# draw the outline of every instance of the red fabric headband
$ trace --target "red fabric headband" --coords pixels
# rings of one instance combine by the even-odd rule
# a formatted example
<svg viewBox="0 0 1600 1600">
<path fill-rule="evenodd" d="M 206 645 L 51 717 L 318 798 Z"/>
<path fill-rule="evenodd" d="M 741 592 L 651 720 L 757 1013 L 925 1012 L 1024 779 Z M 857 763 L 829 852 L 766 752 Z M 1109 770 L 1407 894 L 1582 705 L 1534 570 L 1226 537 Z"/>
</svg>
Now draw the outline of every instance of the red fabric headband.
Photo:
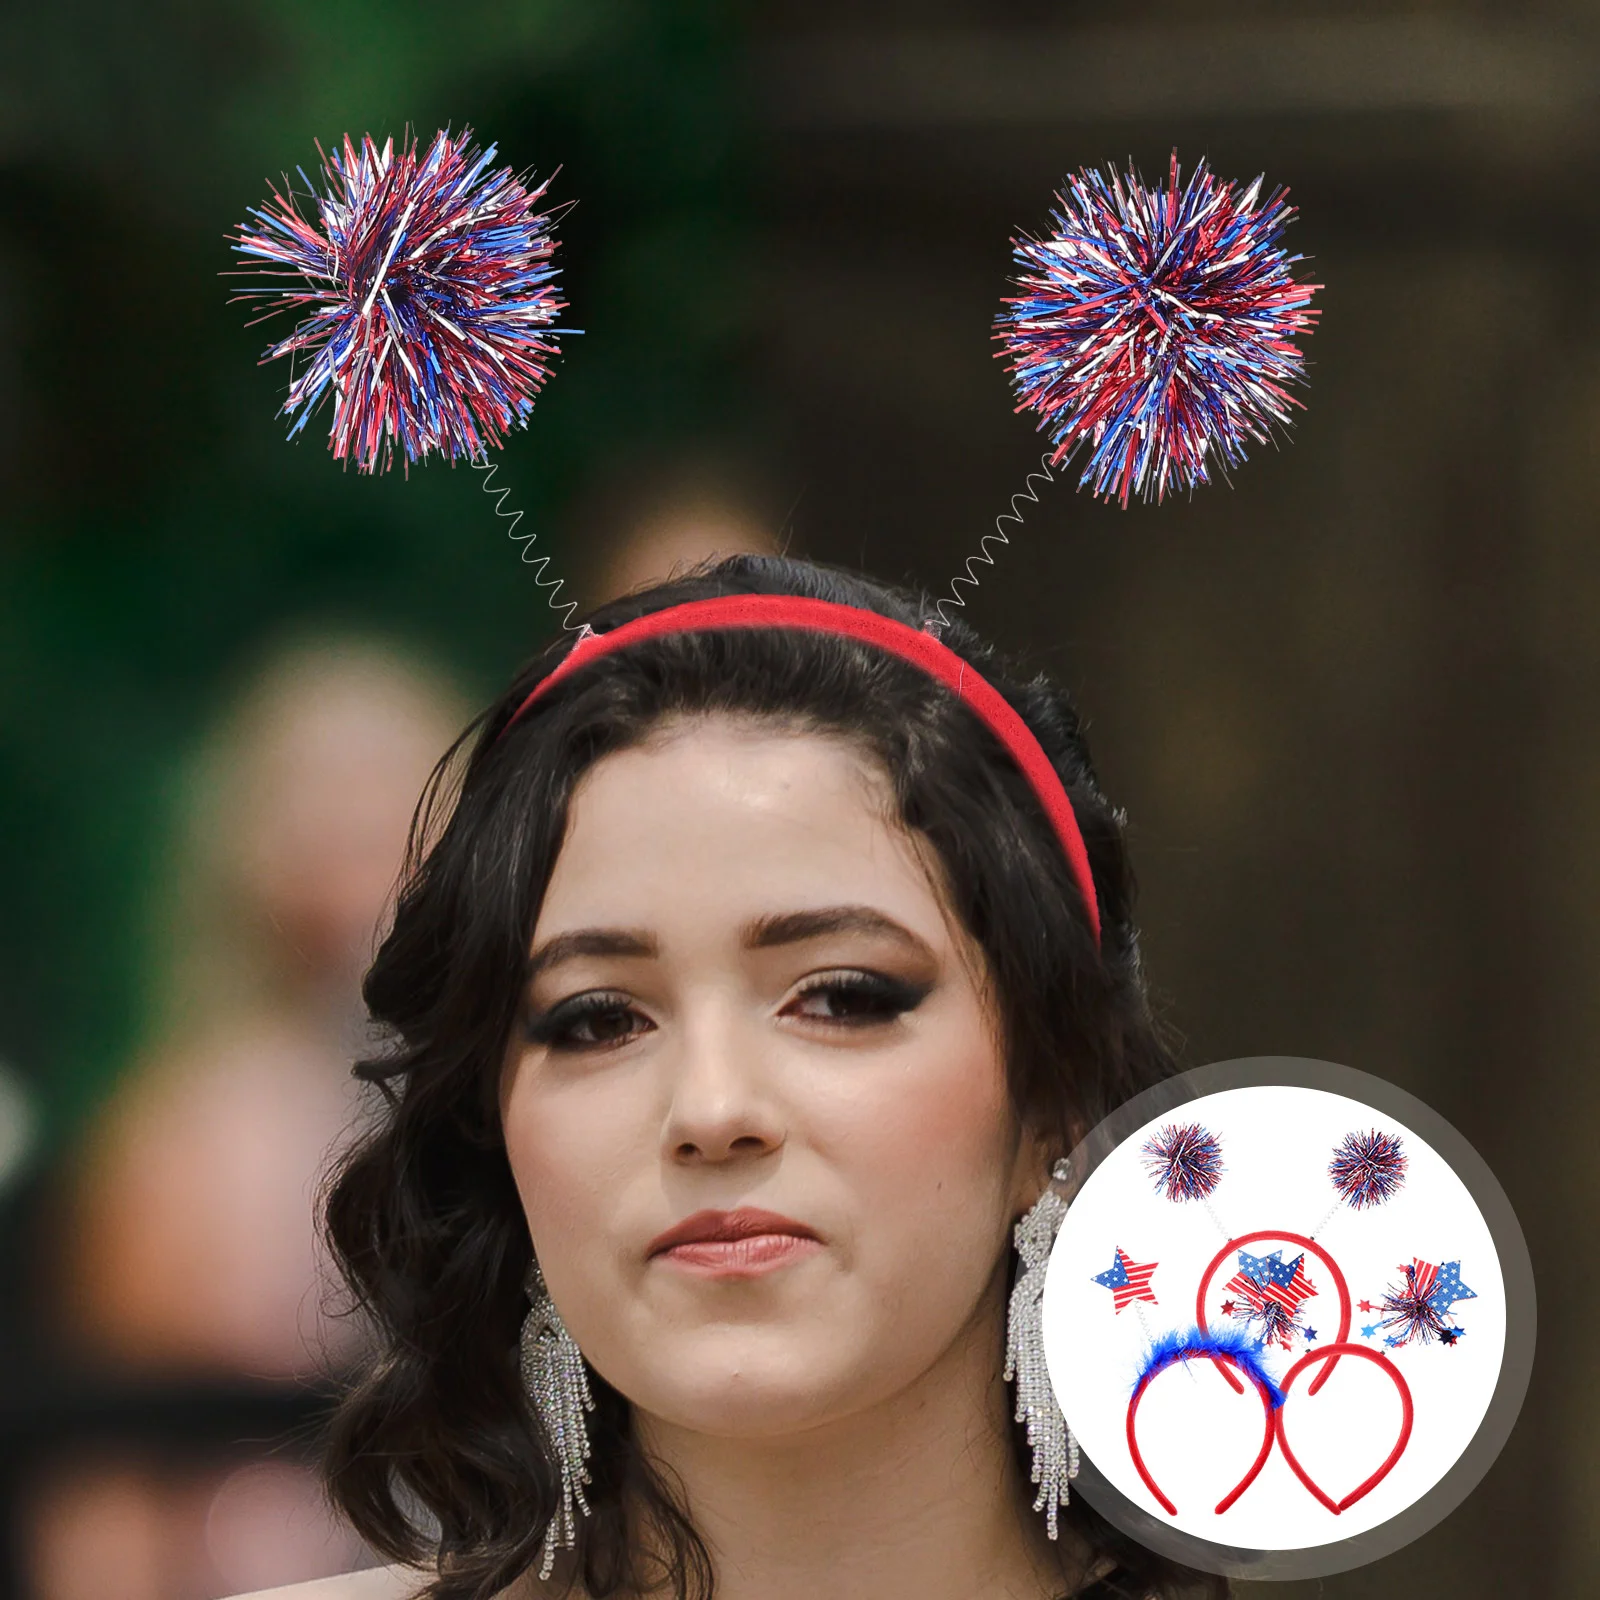
<svg viewBox="0 0 1600 1600">
<path fill-rule="evenodd" d="M 1102 937 L 1098 903 L 1086 848 L 1064 785 L 1029 727 L 1004 698 L 963 659 L 930 633 L 871 611 L 827 601 L 794 596 L 757 594 L 725 596 L 684 603 L 642 616 L 603 634 L 584 633 L 559 665 L 533 688 L 502 730 L 501 737 L 548 691 L 575 671 L 603 655 L 649 639 L 680 633 L 741 628 L 787 628 L 839 635 L 871 644 L 924 670 L 970 707 L 1000 740 L 1029 781 L 1055 829 L 1081 896 L 1097 945 Z"/>
</svg>

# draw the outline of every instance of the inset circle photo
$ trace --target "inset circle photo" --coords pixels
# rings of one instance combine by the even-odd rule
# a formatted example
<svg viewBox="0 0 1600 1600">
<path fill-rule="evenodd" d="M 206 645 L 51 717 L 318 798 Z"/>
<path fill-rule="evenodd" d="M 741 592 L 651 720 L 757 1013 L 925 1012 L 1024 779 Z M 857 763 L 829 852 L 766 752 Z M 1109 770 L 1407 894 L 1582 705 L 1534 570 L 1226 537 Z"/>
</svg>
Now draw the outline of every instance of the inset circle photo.
<svg viewBox="0 0 1600 1600">
<path fill-rule="evenodd" d="M 1074 1153 L 1064 1184 L 1071 1199 L 1051 1256 L 1043 1296 L 1043 1340 L 1052 1386 L 1082 1454 L 1073 1489 L 1140 1542 L 1191 1566 L 1247 1579 L 1295 1579 L 1325 1575 L 1376 1560 L 1422 1534 L 1466 1497 L 1503 1446 L 1526 1393 L 1535 1338 L 1534 1286 L 1526 1245 L 1503 1191 L 1467 1141 L 1425 1104 L 1379 1079 L 1332 1063 L 1263 1056 L 1198 1068 L 1144 1093 L 1102 1123 Z"/>
</svg>

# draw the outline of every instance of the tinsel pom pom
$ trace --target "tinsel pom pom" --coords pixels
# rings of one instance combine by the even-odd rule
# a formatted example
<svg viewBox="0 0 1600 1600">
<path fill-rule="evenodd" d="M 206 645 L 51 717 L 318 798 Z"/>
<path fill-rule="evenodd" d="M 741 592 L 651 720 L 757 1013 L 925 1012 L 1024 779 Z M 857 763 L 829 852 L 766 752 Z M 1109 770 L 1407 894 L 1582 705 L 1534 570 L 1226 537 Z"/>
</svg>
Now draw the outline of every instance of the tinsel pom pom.
<svg viewBox="0 0 1600 1600">
<path fill-rule="evenodd" d="M 1334 1150 L 1328 1169 L 1328 1175 L 1341 1198 L 1355 1210 L 1377 1206 L 1387 1200 L 1403 1186 L 1409 1163 L 1398 1135 L 1375 1130 L 1349 1133 Z"/>
<path fill-rule="evenodd" d="M 1293 338 L 1314 326 L 1311 296 L 1321 285 L 1296 281 L 1279 239 L 1295 213 L 1281 187 L 1261 202 L 1261 177 L 1244 189 L 1216 179 L 1203 159 L 1185 184 L 1174 152 L 1167 188 L 1146 188 L 1135 169 L 1080 170 L 1058 194 L 1051 235 L 1012 241 L 1021 295 L 1005 300 L 996 333 L 1012 373 L 1019 411 L 1032 408 L 1054 445 L 1053 463 L 1065 462 L 1086 441 L 1091 453 L 1079 484 L 1126 507 L 1132 494 L 1148 501 L 1207 482 L 1213 460 L 1226 472 L 1245 459 L 1247 446 L 1268 440 L 1299 403 L 1288 391 L 1303 380 L 1303 357 Z"/>
<path fill-rule="evenodd" d="M 494 168 L 495 146 L 480 150 L 465 129 L 458 137 L 441 131 L 423 155 L 412 136 L 378 147 L 369 136 L 323 155 L 323 194 L 300 172 L 305 194 L 285 184 L 231 236 L 236 253 L 269 266 L 270 282 L 244 290 L 234 298 L 309 314 L 261 358 L 299 357 L 281 414 L 295 418 L 289 437 L 297 435 L 330 389 L 334 400 L 329 438 L 332 454 L 366 472 L 387 470 L 397 444 L 408 465 L 435 451 L 450 459 L 479 460 L 513 428 L 524 425 L 557 351 L 554 323 L 564 304 L 555 291 L 553 214 L 538 208 L 550 180 L 531 188 L 508 168 Z"/>
<path fill-rule="evenodd" d="M 1293 1308 L 1275 1299 L 1265 1298 L 1241 1317 L 1246 1326 L 1253 1329 L 1262 1344 L 1275 1343 L 1287 1350 L 1294 1338 L 1303 1331 L 1302 1325 Z"/>
<path fill-rule="evenodd" d="M 1204 1199 L 1215 1189 L 1224 1171 L 1221 1142 L 1199 1123 L 1165 1125 L 1140 1147 L 1145 1166 L 1153 1178 L 1157 1191 L 1173 1202 Z"/>
</svg>

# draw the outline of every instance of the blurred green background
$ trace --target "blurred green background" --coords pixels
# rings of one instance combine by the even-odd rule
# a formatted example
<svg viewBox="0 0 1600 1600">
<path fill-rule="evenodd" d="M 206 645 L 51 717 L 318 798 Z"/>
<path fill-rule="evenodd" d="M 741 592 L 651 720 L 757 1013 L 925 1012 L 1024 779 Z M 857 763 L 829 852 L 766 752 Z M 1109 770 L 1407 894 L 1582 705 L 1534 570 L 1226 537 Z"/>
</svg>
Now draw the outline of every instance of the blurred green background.
<svg viewBox="0 0 1600 1600">
<path fill-rule="evenodd" d="M 1290 442 L 1190 500 L 1122 513 L 1056 486 L 981 591 L 973 620 L 1076 686 L 1110 793 L 1132 814 L 1149 968 L 1194 1062 L 1277 1051 L 1345 1062 L 1419 1093 L 1466 1134 L 1502 1180 L 1528 1234 L 1540 1290 L 1540 1348 L 1525 1415 L 1484 1485 L 1427 1537 L 1372 1568 L 1274 1592 L 1294 1597 L 1600 1595 L 1600 1399 L 1586 1334 L 1600 1321 L 1597 1263 L 1600 989 L 1600 301 L 1600 10 L 1589 0 L 1252 3 L 912 0 L 658 0 L 130 4 L 68 0 L 6 12 L 0 65 L 0 1057 L 35 1093 L 49 1150 L 63 1147 L 119 1071 L 141 1026 L 147 918 L 178 765 L 272 637 L 317 620 L 398 634 L 483 694 L 547 636 L 551 621 L 467 471 L 358 479 L 273 420 L 285 375 L 253 365 L 265 338 L 226 302 L 224 233 L 321 139 L 470 122 L 515 165 L 560 170 L 562 283 L 580 328 L 500 478 L 573 571 L 586 559 L 587 509 L 682 453 L 710 452 L 749 471 L 796 550 L 943 587 L 1038 456 L 988 339 L 1016 228 L 1038 228 L 1066 170 L 1133 155 L 1148 174 L 1204 153 L 1222 175 L 1288 182 L 1303 215 L 1289 236 L 1324 284 L 1305 415 Z"/>
<path fill-rule="evenodd" d="M 530 434 L 513 439 L 498 483 L 551 547 L 555 512 L 583 484 L 728 427 L 743 295 L 729 27 L 720 5 L 543 0 L 454 4 L 67 4 L 9 13 L 0 105 L 0 847 L 0 1052 L 38 1087 L 52 1136 L 66 1132 L 101 1091 L 139 1024 L 143 902 L 172 766 L 273 632 L 289 624 L 363 625 L 413 639 L 483 692 L 540 643 L 551 623 L 469 471 L 432 468 L 371 480 L 337 470 L 314 427 L 291 447 L 275 419 L 286 371 L 254 364 L 274 325 L 246 330 L 247 308 L 228 305 L 226 233 L 284 168 L 317 171 L 314 140 L 473 124 L 516 168 L 561 169 L 551 198 L 579 201 L 561 224 L 558 256 L 576 327 Z"/>
</svg>

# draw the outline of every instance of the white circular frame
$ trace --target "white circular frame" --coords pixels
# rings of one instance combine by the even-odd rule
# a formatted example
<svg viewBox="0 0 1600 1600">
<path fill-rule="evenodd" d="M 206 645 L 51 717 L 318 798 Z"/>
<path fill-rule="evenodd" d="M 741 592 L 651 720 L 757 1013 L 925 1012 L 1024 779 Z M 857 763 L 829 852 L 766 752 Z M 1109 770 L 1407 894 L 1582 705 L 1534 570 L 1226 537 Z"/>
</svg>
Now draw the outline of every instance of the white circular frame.
<svg viewBox="0 0 1600 1600">
<path fill-rule="evenodd" d="M 1157 1552 L 1196 1568 L 1252 1580 L 1320 1577 L 1375 1561 L 1422 1535 L 1463 1500 L 1495 1460 L 1520 1411 L 1531 1371 L 1536 1319 L 1533 1276 L 1525 1241 L 1504 1192 L 1470 1144 L 1431 1107 L 1380 1079 L 1336 1064 L 1291 1057 L 1254 1057 L 1214 1064 L 1179 1075 L 1134 1098 L 1094 1129 L 1073 1153 L 1067 1186 L 1073 1199 L 1051 1258 L 1044 1294 L 1044 1347 L 1057 1397 L 1079 1440 L 1083 1461 L 1072 1488 L 1117 1526 Z M 1353 1131 L 1364 1120 L 1399 1127 L 1413 1166 L 1393 1206 L 1408 1239 L 1462 1242 L 1463 1276 L 1478 1294 L 1458 1307 L 1472 1337 L 1454 1348 L 1396 1352 L 1395 1366 L 1408 1376 L 1422 1449 L 1408 1450 L 1382 1484 L 1333 1519 L 1291 1476 L 1275 1445 L 1260 1475 L 1230 1509 L 1227 1541 L 1200 1533 L 1219 1526 L 1191 1471 L 1185 1497 L 1164 1484 L 1177 1513 L 1164 1511 L 1136 1474 L 1122 1424 L 1147 1337 L 1195 1323 L 1199 1268 L 1235 1225 L 1237 1236 L 1279 1226 L 1305 1233 L 1353 1262 L 1351 1343 L 1374 1317 L 1353 1308 L 1383 1264 L 1396 1276 L 1383 1241 L 1396 1231 L 1381 1207 L 1361 1214 L 1339 1204 L 1321 1166 L 1303 1156 L 1332 1149 L 1329 1130 Z M 1110 1297 L 1086 1269 L 1112 1265 L 1110 1231 L 1126 1226 L 1135 1261 L 1140 1199 L 1128 1186 L 1128 1170 L 1150 1128 L 1204 1098 L 1237 1138 L 1223 1140 L 1242 1160 L 1204 1203 L 1149 1200 L 1161 1213 L 1173 1271 L 1151 1280 L 1160 1304 L 1131 1303 L 1110 1316 Z M 1226 1419 L 1212 1481 L 1237 1481 L 1262 1437 L 1267 1408 L 1247 1381 L 1233 1398 L 1212 1378 L 1212 1392 L 1172 1391 L 1163 1437 L 1161 1407 L 1140 1407 L 1141 1453 L 1160 1454 L 1167 1473 L 1194 1465 L 1172 1443 L 1209 1419 Z M 1362 1395 L 1377 1432 L 1400 1415 L 1379 1365 L 1347 1355 L 1346 1395 Z M 1297 1119 L 1285 1132 L 1286 1160 L 1275 1173 L 1257 1126 L 1284 1110 Z M 1325 1270 L 1309 1255 L 1307 1264 L 1323 1292 L 1318 1317 L 1336 1304 Z M 1292 1389 L 1305 1392 L 1328 1363 L 1305 1368 Z M 1350 1487 L 1345 1467 L 1333 1467 L 1329 1492 Z M 1181 1369 L 1152 1380 L 1169 1386 L 1186 1383 Z M 1464 1365 L 1421 1364 L 1471 1351 Z M 1234 1091 L 1302 1091 L 1262 1097 Z M 1260 1244 L 1270 1254 L 1281 1235 Z"/>
</svg>

